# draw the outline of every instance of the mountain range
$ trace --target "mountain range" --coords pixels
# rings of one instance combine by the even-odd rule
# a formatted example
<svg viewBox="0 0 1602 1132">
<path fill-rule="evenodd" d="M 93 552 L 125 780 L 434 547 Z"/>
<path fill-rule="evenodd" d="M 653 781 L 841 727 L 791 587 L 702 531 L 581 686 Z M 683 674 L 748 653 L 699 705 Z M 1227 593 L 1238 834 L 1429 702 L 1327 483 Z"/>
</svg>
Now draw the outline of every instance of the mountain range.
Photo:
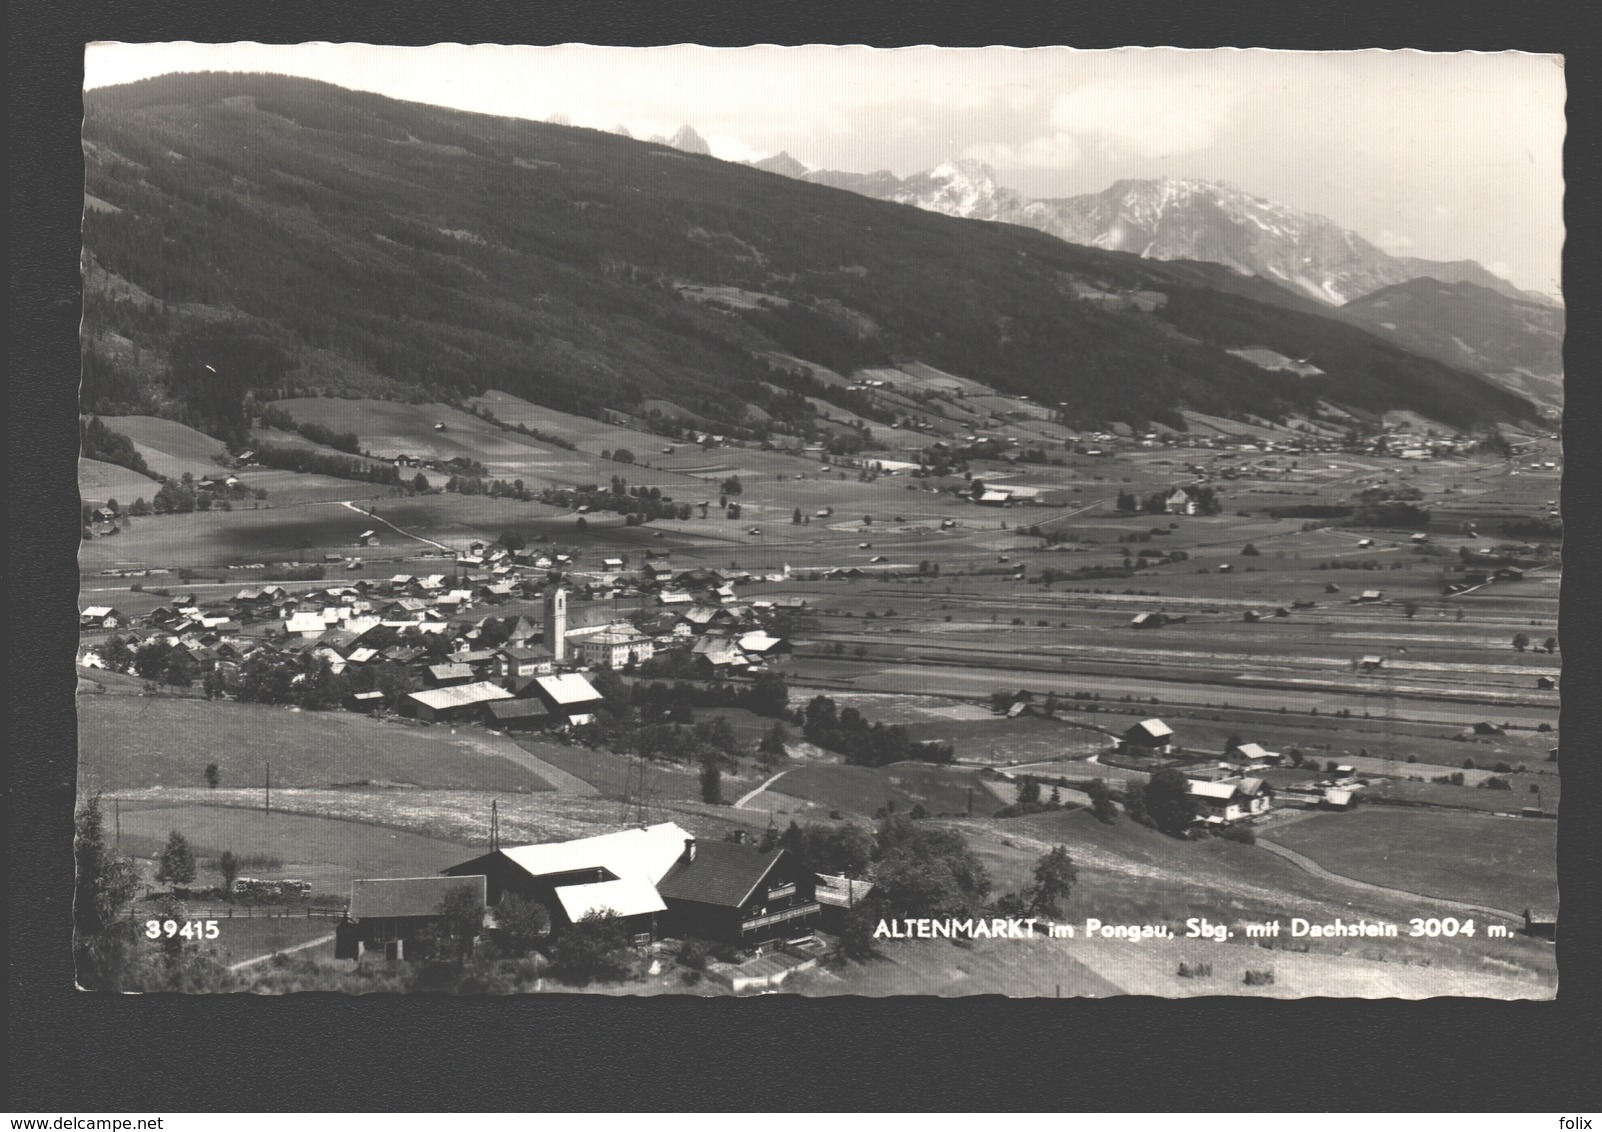
<svg viewBox="0 0 1602 1132">
<path fill-rule="evenodd" d="M 1234 417 L 1409 410 L 1464 429 L 1536 417 L 1529 399 L 1339 319 L 1314 299 L 1214 264 L 1169 262 L 1065 242 L 1029 228 L 953 218 L 615 133 L 449 110 L 280 75 L 174 75 L 85 94 L 83 401 L 87 411 L 166 415 L 219 435 L 235 435 L 249 403 L 298 393 L 448 401 L 494 388 L 569 412 L 669 410 L 743 433 L 808 429 L 813 410 L 793 358 L 841 372 L 916 361 L 1061 407 L 1069 422 L 1182 423 L 1180 409 Z M 1316 376 L 1263 368 L 1230 351 L 1255 348 L 1316 360 Z"/>
<path fill-rule="evenodd" d="M 1018 224 L 1044 231 L 1072 243 L 1123 251 L 1161 260 L 1204 260 L 1277 281 L 1337 306 L 1381 288 L 1425 276 L 1449 283 L 1468 282 L 1523 301 L 1547 301 L 1522 291 L 1471 260 L 1447 262 L 1393 256 L 1328 219 L 1241 191 L 1226 183 L 1189 179 L 1119 180 L 1101 192 L 1057 199 L 1032 199 L 997 184 L 992 167 L 975 160 L 958 160 L 900 179 L 887 171 L 865 174 L 819 171 L 800 174 L 808 180 L 953 216 Z"/>
</svg>

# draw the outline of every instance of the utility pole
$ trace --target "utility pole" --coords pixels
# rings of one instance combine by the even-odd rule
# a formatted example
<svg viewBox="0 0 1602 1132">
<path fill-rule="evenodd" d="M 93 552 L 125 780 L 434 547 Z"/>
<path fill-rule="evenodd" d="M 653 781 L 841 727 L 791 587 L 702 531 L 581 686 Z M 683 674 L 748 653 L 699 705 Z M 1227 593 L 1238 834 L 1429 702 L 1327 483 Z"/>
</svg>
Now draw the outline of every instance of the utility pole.
<svg viewBox="0 0 1602 1132">
<path fill-rule="evenodd" d="M 120 818 L 120 798 L 114 798 L 114 809 L 115 841 L 116 847 L 120 850 L 121 829 Z"/>
<path fill-rule="evenodd" d="M 266 763 L 265 779 L 264 808 L 264 813 L 270 815 L 270 762 Z"/>
<path fill-rule="evenodd" d="M 491 847 L 492 851 L 498 850 L 498 805 L 497 800 L 492 799 L 491 825 Z"/>
</svg>

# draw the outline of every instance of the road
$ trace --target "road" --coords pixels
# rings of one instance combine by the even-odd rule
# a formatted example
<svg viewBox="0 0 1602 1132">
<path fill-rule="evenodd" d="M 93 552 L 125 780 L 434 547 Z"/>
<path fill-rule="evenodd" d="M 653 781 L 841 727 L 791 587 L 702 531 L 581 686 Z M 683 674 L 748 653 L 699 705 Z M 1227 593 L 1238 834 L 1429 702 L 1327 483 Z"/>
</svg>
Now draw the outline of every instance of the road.
<svg viewBox="0 0 1602 1132">
<path fill-rule="evenodd" d="M 351 501 L 339 501 L 337 505 L 345 507 L 363 516 L 368 519 L 382 524 L 402 535 L 435 547 L 453 554 L 457 552 L 455 548 L 416 535 L 397 526 L 386 519 L 361 508 Z"/>
<path fill-rule="evenodd" d="M 784 770 L 773 775 L 761 784 L 738 799 L 734 804 L 734 808 L 739 809 L 745 808 L 747 804 L 762 793 L 775 782 L 787 774 L 789 770 Z"/>
<path fill-rule="evenodd" d="M 229 965 L 228 970 L 233 971 L 238 971 L 270 960 L 277 955 L 285 955 L 317 947 L 335 940 L 336 936 L 333 932 L 325 935 L 282 950 Z"/>
</svg>

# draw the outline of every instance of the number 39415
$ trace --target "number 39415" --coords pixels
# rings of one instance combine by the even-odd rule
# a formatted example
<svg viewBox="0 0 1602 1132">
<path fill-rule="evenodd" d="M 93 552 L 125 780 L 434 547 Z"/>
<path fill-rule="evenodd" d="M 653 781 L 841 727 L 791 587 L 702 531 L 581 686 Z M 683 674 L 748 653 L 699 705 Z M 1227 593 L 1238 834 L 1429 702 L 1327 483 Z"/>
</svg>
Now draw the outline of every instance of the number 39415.
<svg viewBox="0 0 1602 1132">
<path fill-rule="evenodd" d="M 188 940 L 212 940 L 219 938 L 219 925 L 217 920 L 197 920 L 180 922 L 170 919 L 164 921 L 152 919 L 145 922 L 145 937 L 150 940 L 181 938 Z"/>
</svg>

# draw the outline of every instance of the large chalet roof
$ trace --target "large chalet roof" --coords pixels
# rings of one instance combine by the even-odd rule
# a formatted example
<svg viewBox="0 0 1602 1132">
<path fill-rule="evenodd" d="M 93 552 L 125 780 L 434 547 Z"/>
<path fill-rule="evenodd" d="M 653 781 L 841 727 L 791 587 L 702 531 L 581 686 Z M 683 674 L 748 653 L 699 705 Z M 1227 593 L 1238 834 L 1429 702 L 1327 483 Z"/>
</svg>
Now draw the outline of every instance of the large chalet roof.
<svg viewBox="0 0 1602 1132">
<path fill-rule="evenodd" d="M 555 889 L 555 895 L 568 919 L 575 923 L 591 912 L 605 913 L 609 911 L 621 917 L 665 911 L 666 906 L 654 885 L 644 877 L 633 876 L 620 879 L 586 884 L 561 886 Z"/>
<path fill-rule="evenodd" d="M 713 841 L 698 843 L 693 861 L 686 859 L 683 853 L 656 887 L 663 897 L 728 907 L 740 907 L 786 852 L 781 848 L 765 854 L 757 852 L 755 847 L 731 842 Z"/>
<path fill-rule="evenodd" d="M 1153 738 L 1165 738 L 1173 735 L 1173 730 L 1161 720 L 1156 718 L 1152 718 L 1143 721 L 1130 729 L 1132 731 L 1138 729 Z"/>
<path fill-rule="evenodd" d="M 535 677 L 535 686 L 556 705 L 567 707 L 600 702 L 603 698 L 582 674 L 575 673 Z"/>
<path fill-rule="evenodd" d="M 517 846 L 500 850 L 502 855 L 531 875 L 537 877 L 601 868 L 621 879 L 638 878 L 656 884 L 684 852 L 684 843 L 691 836 L 676 823 L 668 822 L 648 827 L 634 827 L 617 832 L 569 841 Z"/>
<path fill-rule="evenodd" d="M 349 915 L 352 920 L 372 918 L 433 916 L 438 914 L 440 904 L 453 889 L 465 887 L 476 896 L 481 905 L 486 901 L 487 878 L 483 875 L 405 878 L 361 879 L 353 881 Z"/>
<path fill-rule="evenodd" d="M 537 698 L 516 699 L 491 701 L 486 704 L 486 712 L 494 722 L 500 723 L 550 718 L 552 712 Z"/>
<path fill-rule="evenodd" d="M 512 693 L 489 681 L 480 681 L 473 683 L 411 693 L 406 697 L 435 711 L 470 706 L 495 700 L 512 699 Z"/>
</svg>

